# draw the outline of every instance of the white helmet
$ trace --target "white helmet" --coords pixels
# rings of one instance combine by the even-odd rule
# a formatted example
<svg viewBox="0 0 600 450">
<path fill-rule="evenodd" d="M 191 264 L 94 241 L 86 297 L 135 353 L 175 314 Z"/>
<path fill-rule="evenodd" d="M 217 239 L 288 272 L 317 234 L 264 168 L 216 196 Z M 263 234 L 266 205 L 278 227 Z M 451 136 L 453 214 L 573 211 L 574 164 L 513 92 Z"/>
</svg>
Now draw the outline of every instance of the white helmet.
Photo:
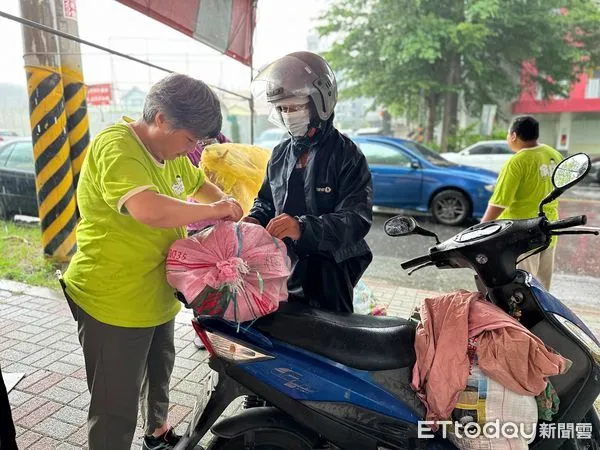
<svg viewBox="0 0 600 450">
<path fill-rule="evenodd" d="M 267 101 L 272 104 L 293 97 L 311 97 L 319 119 L 326 122 L 331 116 L 337 103 L 337 86 L 335 75 L 326 61 L 319 55 L 304 51 L 291 53 L 273 62 L 260 71 L 252 83 L 252 89 L 255 96 L 260 97 L 265 96 Z"/>
</svg>

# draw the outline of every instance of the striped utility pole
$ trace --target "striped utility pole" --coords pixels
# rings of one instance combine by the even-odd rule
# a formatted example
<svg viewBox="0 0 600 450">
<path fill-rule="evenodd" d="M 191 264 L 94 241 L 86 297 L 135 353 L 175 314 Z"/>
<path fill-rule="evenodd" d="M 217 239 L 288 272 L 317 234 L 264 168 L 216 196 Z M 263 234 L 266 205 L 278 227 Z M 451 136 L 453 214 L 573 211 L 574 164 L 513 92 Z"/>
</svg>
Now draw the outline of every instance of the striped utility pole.
<svg viewBox="0 0 600 450">
<path fill-rule="evenodd" d="M 59 37 L 60 59 L 64 91 L 65 107 L 67 118 L 67 129 L 70 146 L 70 156 L 73 174 L 74 187 L 76 191 L 80 171 L 90 142 L 89 127 L 86 100 L 86 89 L 83 76 L 80 44 L 76 41 Z M 58 30 L 74 36 L 79 36 L 77 19 L 76 0 L 55 0 L 55 9 L 57 16 Z"/>
<path fill-rule="evenodd" d="M 60 65 L 58 37 L 27 26 L 23 26 L 24 56 L 29 98 L 30 119 L 35 165 L 37 194 L 42 234 L 42 241 L 44 254 L 57 262 L 67 262 L 76 249 L 75 229 L 77 224 L 75 195 L 65 110 L 64 95 Z M 53 28 L 57 26 L 54 0 L 20 0 L 21 12 L 22 17 Z"/>
</svg>

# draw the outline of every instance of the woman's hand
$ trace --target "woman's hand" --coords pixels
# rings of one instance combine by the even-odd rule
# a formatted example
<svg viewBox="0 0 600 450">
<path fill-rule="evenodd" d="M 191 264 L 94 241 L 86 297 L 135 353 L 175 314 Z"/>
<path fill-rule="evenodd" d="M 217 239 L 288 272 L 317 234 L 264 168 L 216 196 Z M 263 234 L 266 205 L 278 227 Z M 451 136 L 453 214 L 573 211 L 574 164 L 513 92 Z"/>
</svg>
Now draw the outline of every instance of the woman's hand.
<svg viewBox="0 0 600 450">
<path fill-rule="evenodd" d="M 239 203 L 235 199 L 231 198 L 227 198 L 211 204 L 211 206 L 215 211 L 215 218 L 221 220 L 239 221 L 243 217 L 243 212 L 242 208 Z"/>
<path fill-rule="evenodd" d="M 261 224 L 256 218 L 248 216 L 245 217 L 241 219 L 241 221 L 246 223 L 250 223 L 258 225 L 262 225 Z"/>
</svg>

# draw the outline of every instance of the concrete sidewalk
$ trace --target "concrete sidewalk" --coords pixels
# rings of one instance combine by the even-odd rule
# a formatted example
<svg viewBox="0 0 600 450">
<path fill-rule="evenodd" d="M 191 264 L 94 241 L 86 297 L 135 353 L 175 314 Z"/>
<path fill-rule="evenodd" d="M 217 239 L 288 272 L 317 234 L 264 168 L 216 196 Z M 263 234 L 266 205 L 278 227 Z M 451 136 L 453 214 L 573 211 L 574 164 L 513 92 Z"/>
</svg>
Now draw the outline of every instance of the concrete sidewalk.
<svg viewBox="0 0 600 450">
<path fill-rule="evenodd" d="M 89 402 L 82 352 L 77 337 L 76 326 L 64 298 L 57 292 L 13 282 L 0 280 L 0 364 L 3 372 L 21 372 L 26 374 L 9 395 L 13 411 L 13 416 L 17 429 L 19 448 L 36 450 L 61 449 L 84 449 L 87 445 L 86 415 Z M 189 417 L 193 407 L 198 384 L 210 372 L 206 361 L 207 353 L 196 349 L 192 342 L 194 333 L 190 323 L 193 314 L 188 310 L 183 310 L 176 318 L 175 344 L 177 353 L 171 384 L 171 397 L 170 422 L 180 434 L 187 428 Z M 420 299 L 438 293 L 399 287 L 388 281 L 365 279 L 365 283 L 371 288 L 382 303 L 389 304 L 388 314 L 406 317 L 414 308 Z M 573 305 L 574 309 L 583 316 L 597 334 L 600 329 L 600 312 L 591 305 Z M 133 448 L 140 448 L 142 432 L 138 427 Z M 233 414 L 239 406 L 239 401 L 224 414 Z"/>
</svg>

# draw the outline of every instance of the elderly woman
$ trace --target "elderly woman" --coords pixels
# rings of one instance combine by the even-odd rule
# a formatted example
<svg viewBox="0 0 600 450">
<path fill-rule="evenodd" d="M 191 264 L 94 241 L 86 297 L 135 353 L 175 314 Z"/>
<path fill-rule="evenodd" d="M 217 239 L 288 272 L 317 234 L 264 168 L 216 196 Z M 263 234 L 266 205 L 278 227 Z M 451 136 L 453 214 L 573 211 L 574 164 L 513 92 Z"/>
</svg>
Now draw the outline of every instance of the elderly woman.
<svg viewBox="0 0 600 450">
<path fill-rule="evenodd" d="M 79 340 L 82 345 L 91 400 L 88 417 L 88 440 L 90 449 L 130 450 L 135 430 L 140 399 L 145 423 L 144 449 L 169 449 L 177 443 L 178 437 L 168 425 L 169 383 L 174 364 L 174 319 L 181 307 L 166 279 L 165 260 L 171 244 L 186 235 L 186 225 L 197 221 L 220 219 L 238 221 L 243 213 L 237 201 L 226 199 L 220 189 L 205 179 L 203 172 L 192 165 L 186 154 L 194 149 L 198 142 L 216 137 L 220 131 L 222 120 L 219 102 L 215 94 L 202 82 L 181 74 L 174 74 L 163 79 L 152 87 L 146 99 L 142 119 L 135 121 L 127 118 L 99 133 L 93 141 L 81 172 L 77 193 L 81 219 L 77 232 L 78 248 L 64 277 L 63 287 L 73 314 L 78 323 Z M 189 195 L 203 203 L 186 202 Z"/>
</svg>

